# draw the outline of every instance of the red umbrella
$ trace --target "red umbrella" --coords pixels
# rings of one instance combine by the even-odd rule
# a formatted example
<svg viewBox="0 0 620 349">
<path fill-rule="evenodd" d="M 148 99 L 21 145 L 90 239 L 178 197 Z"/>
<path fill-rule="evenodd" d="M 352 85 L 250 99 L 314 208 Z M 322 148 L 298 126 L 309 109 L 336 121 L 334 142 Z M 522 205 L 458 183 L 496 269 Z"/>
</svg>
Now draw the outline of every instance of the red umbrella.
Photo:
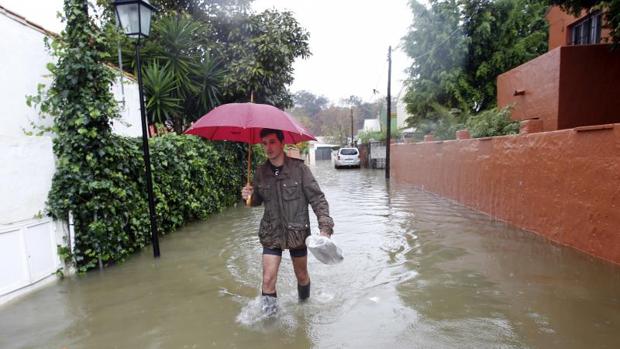
<svg viewBox="0 0 620 349">
<path fill-rule="evenodd" d="M 264 127 L 283 131 L 285 144 L 291 144 L 317 139 L 310 133 L 291 116 L 278 108 L 266 104 L 244 103 L 231 103 L 219 106 L 197 120 L 185 133 L 196 135 L 212 140 L 222 140 L 249 143 L 247 183 L 250 184 L 250 174 L 251 144 L 261 143 L 260 132 Z"/>
</svg>

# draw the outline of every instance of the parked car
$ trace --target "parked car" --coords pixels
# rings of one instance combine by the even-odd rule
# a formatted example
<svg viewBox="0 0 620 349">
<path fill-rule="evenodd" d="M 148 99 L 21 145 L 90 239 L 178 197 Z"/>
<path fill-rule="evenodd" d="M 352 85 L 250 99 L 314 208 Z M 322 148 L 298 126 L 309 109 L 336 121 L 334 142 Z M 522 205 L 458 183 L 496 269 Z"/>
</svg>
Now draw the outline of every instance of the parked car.
<svg viewBox="0 0 620 349">
<path fill-rule="evenodd" d="M 343 167 L 353 167 L 360 168 L 360 158 L 359 149 L 352 147 L 348 147 L 346 148 L 340 148 L 336 154 L 335 163 L 335 168 L 337 169 Z"/>
</svg>

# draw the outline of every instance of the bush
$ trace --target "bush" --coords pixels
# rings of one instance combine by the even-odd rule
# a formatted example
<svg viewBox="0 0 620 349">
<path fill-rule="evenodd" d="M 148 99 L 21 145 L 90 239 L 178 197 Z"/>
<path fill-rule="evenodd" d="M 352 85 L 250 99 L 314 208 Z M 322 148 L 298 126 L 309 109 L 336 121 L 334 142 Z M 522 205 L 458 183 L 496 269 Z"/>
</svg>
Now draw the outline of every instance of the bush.
<svg viewBox="0 0 620 349">
<path fill-rule="evenodd" d="M 472 115 L 463 112 L 457 109 L 450 109 L 437 105 L 433 105 L 434 111 L 431 119 L 422 120 L 416 126 L 415 138 L 421 140 L 427 134 L 433 134 L 436 139 L 446 140 L 449 139 L 455 139 L 455 132 L 466 127 L 473 138 L 484 137 L 499 136 L 519 133 L 519 122 L 510 120 L 511 107 L 507 107 L 499 110 L 495 108 L 483 111 L 476 115 Z"/>
<path fill-rule="evenodd" d="M 382 131 L 371 131 L 365 132 L 363 131 L 358 134 L 358 138 L 361 142 L 365 144 L 371 141 L 377 141 L 384 142 L 386 139 L 386 133 L 387 135 L 386 129 Z M 391 140 L 398 139 L 402 134 L 401 130 L 395 128 L 391 130 Z"/>
<path fill-rule="evenodd" d="M 105 265 L 123 260 L 132 253 L 144 247 L 150 240 L 150 227 L 141 143 L 141 139 L 113 136 L 113 146 L 106 151 L 108 155 L 97 161 L 96 175 L 87 175 L 86 170 L 77 175 L 67 172 L 65 167 L 59 167 L 54 177 L 48 203 L 51 215 L 57 218 L 65 218 L 70 211 L 74 216 L 76 234 L 73 255 L 79 270 L 85 271 L 96 266 L 99 259 Z M 245 146 L 241 144 L 220 142 L 214 143 L 192 136 L 169 134 L 149 140 L 150 146 L 157 219 L 160 235 L 171 232 L 192 220 L 203 219 L 239 201 L 239 191 L 245 180 Z M 260 162 L 264 155 L 259 151 L 254 153 L 254 164 Z"/>
<path fill-rule="evenodd" d="M 429 114 L 430 119 L 422 120 L 417 126 L 414 135 L 414 139 L 421 140 L 426 134 L 432 134 L 436 139 L 443 140 L 455 139 L 455 135 L 456 131 L 464 127 L 462 120 L 466 119 L 469 115 L 456 108 L 447 108 L 436 103 L 432 105 L 433 109 L 432 113 Z"/>
<path fill-rule="evenodd" d="M 519 122 L 510 120 L 511 107 L 506 107 L 499 110 L 495 108 L 484 111 L 475 116 L 470 117 L 466 122 L 466 126 L 470 132 L 471 136 L 475 138 L 482 137 L 500 136 L 519 133 Z"/>
</svg>

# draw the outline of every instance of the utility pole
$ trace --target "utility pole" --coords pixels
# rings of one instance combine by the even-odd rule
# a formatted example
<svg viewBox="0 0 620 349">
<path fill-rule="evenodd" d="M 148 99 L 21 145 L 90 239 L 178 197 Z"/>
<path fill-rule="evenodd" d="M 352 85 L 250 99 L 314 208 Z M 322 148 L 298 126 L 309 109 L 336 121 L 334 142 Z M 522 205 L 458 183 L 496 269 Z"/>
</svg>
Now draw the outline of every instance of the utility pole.
<svg viewBox="0 0 620 349">
<path fill-rule="evenodd" d="M 392 64 L 391 57 L 391 46 L 389 46 L 388 55 L 388 74 L 387 97 L 387 121 L 386 150 L 385 173 L 385 178 L 388 179 L 390 178 L 390 156 L 391 134 L 391 62 Z"/>
<path fill-rule="evenodd" d="M 354 144 L 354 127 L 353 112 L 353 108 L 351 105 L 350 110 L 351 122 L 351 145 L 353 148 Z"/>
</svg>

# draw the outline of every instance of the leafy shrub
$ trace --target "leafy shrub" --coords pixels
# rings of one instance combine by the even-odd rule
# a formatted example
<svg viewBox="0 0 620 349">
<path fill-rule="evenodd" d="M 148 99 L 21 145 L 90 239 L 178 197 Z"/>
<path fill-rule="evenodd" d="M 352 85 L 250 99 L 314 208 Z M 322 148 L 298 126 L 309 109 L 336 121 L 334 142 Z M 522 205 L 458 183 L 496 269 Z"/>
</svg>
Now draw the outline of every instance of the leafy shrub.
<svg viewBox="0 0 620 349">
<path fill-rule="evenodd" d="M 360 132 L 357 137 L 361 140 L 362 143 L 367 143 L 371 140 L 376 141 L 385 141 L 387 132 L 384 130 L 382 131 L 376 131 Z M 402 133 L 399 129 L 391 129 L 391 139 L 396 139 L 400 137 Z"/>
<path fill-rule="evenodd" d="M 467 120 L 466 125 L 472 137 L 476 138 L 481 137 L 499 136 L 519 133 L 519 122 L 510 120 L 511 107 L 506 107 L 502 109 L 493 108 L 482 112 L 477 115 L 471 117 Z"/>
<path fill-rule="evenodd" d="M 423 139 L 424 135 L 431 134 L 437 139 L 443 140 L 454 139 L 456 131 L 463 128 L 463 119 L 466 119 L 468 115 L 464 113 L 460 110 L 455 108 L 447 108 L 436 103 L 432 105 L 433 111 L 428 115 L 432 118 L 420 121 L 416 128 L 414 135 L 414 138 L 419 140 Z"/>
<path fill-rule="evenodd" d="M 107 149 L 107 157 L 98 159 L 94 168 L 87 169 L 59 167 L 54 177 L 48 203 L 51 215 L 57 218 L 66 218 L 69 212 L 73 213 L 76 233 L 73 255 L 80 270 L 85 271 L 96 266 L 99 259 L 105 265 L 123 260 L 132 253 L 144 247 L 150 240 L 150 227 L 141 143 L 141 139 L 113 136 L 112 146 Z M 205 219 L 210 215 L 238 202 L 240 189 L 245 179 L 245 146 L 232 143 L 214 143 L 192 136 L 170 134 L 150 140 L 151 157 L 158 228 L 161 234 L 169 233 L 192 220 Z M 254 156 L 255 165 L 264 156 L 257 151 Z"/>
</svg>

